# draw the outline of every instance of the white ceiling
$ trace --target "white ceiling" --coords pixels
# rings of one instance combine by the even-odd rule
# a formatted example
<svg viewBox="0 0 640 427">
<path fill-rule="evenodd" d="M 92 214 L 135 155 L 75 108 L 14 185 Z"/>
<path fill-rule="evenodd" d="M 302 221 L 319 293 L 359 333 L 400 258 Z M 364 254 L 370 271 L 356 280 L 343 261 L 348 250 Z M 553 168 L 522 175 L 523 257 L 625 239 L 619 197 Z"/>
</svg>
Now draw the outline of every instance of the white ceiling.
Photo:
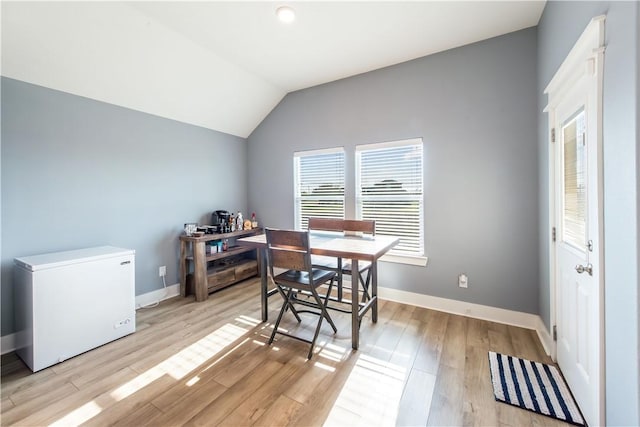
<svg viewBox="0 0 640 427">
<path fill-rule="evenodd" d="M 143 2 L 12 2 L 2 1 L 2 75 L 13 78 L 243 137 L 247 137 L 288 92 L 332 81 L 533 26 L 538 24 L 545 1 L 487 1 L 337 2 L 320 1 L 290 2 L 217 2 L 207 1 L 185 2 L 149 1 Z M 297 20 L 290 24 L 279 23 L 275 15 L 276 8 L 286 3 L 296 10 Z"/>
</svg>

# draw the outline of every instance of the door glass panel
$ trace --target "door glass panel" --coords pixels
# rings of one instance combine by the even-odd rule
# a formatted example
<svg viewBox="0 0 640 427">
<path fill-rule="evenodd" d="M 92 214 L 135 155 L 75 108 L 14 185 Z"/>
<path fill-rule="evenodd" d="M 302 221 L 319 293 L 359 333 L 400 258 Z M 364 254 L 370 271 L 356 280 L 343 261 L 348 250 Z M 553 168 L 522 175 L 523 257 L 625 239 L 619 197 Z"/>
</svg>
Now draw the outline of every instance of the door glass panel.
<svg viewBox="0 0 640 427">
<path fill-rule="evenodd" d="M 562 129 L 563 155 L 563 172 L 564 176 L 563 195 L 563 241 L 572 245 L 584 251 L 587 239 L 586 230 L 587 205 L 586 200 L 586 166 L 585 113 L 581 111 L 565 124 Z"/>
</svg>

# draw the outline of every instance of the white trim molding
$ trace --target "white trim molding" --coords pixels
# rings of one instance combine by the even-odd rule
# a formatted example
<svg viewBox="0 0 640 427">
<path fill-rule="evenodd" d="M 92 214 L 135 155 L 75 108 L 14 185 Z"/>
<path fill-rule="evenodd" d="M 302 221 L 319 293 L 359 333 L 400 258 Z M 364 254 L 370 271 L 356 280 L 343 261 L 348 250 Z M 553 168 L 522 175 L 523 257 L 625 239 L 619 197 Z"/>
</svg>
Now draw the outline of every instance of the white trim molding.
<svg viewBox="0 0 640 427">
<path fill-rule="evenodd" d="M 583 407 L 583 415 L 588 425 L 605 425 L 605 398 L 604 275 L 603 192 L 603 167 L 602 104 L 605 40 L 605 15 L 599 15 L 591 20 L 543 92 L 548 95 L 548 103 L 544 110 L 548 115 L 549 154 L 548 158 L 549 206 L 548 213 L 549 225 L 558 235 L 557 242 L 550 238 L 547 244 L 549 251 L 549 325 L 558 331 L 558 342 L 573 342 L 577 335 L 589 336 L 589 344 L 580 356 L 572 354 L 582 346 L 559 347 L 556 341 L 548 341 L 553 359 L 560 355 L 558 362 L 578 404 Z M 591 243 L 584 259 L 593 269 L 593 279 L 582 278 L 584 284 L 588 279 L 590 284 L 582 289 L 592 289 L 582 308 L 589 322 L 581 322 L 582 328 L 575 330 L 574 293 L 577 288 L 574 284 L 563 286 L 560 278 L 573 268 L 574 262 L 560 262 L 567 250 L 562 238 L 563 234 L 562 168 L 563 149 L 561 132 L 567 120 L 582 108 L 585 114 L 585 138 L 587 142 L 586 170 L 587 206 L 587 238 Z M 590 362 L 576 367 L 577 359 Z M 561 304 L 562 299 L 571 303 Z"/>
<path fill-rule="evenodd" d="M 547 355 L 550 355 L 551 349 L 550 343 L 551 337 L 539 315 L 466 302 L 421 294 L 389 288 L 378 287 L 378 297 L 382 299 L 454 314 L 484 320 L 535 330 Z"/>
<path fill-rule="evenodd" d="M 537 333 L 541 343 L 547 355 L 549 355 L 554 361 L 556 360 L 555 349 L 553 338 L 551 334 L 544 323 L 544 322 L 540 316 L 536 316 L 538 317 L 538 325 L 536 328 Z"/>
<path fill-rule="evenodd" d="M 385 262 L 405 264 L 409 265 L 422 266 L 426 266 L 428 261 L 428 257 L 423 256 L 417 257 L 413 257 L 398 255 L 392 255 L 387 253 L 380 258 L 379 261 Z"/>
<path fill-rule="evenodd" d="M 16 350 L 17 334 L 13 333 L 11 334 L 5 335 L 1 337 L 0 346 L 0 351 L 2 355 L 9 353 Z"/>
<path fill-rule="evenodd" d="M 474 318 L 526 328 L 535 330 L 547 355 L 551 355 L 552 347 L 552 338 L 543 321 L 538 315 L 454 300 L 421 294 L 389 288 L 379 287 L 378 296 L 382 299 Z M 179 283 L 167 287 L 136 296 L 136 310 L 179 295 Z M 2 354 L 6 354 L 16 349 L 16 334 L 10 334 L 1 337 L 0 345 Z"/>
<path fill-rule="evenodd" d="M 135 300 L 135 304 L 136 310 L 159 303 L 161 301 L 180 295 L 180 287 L 179 283 L 172 285 L 136 296 Z"/>
</svg>

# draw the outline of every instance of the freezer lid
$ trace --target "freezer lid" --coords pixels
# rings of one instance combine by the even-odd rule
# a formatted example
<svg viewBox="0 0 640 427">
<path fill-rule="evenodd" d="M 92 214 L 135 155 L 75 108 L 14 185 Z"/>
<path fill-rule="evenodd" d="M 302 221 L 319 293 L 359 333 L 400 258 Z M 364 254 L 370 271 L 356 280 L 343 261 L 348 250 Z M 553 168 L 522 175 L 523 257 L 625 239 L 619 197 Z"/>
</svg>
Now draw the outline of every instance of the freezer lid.
<svg viewBox="0 0 640 427">
<path fill-rule="evenodd" d="M 98 247 L 86 248 L 76 250 L 43 254 L 24 257 L 14 258 L 14 264 L 31 271 L 36 271 L 60 267 L 68 265 L 122 256 L 129 255 L 135 255 L 135 250 L 131 249 L 127 249 L 110 246 L 102 246 Z"/>
</svg>

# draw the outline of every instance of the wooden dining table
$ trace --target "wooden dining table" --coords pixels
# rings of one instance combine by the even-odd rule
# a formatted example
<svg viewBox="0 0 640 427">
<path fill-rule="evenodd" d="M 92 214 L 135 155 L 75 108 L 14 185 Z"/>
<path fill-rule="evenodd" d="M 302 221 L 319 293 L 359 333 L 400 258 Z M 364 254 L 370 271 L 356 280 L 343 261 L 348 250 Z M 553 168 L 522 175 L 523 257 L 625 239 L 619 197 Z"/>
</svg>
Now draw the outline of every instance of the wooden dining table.
<svg viewBox="0 0 640 427">
<path fill-rule="evenodd" d="M 371 269 L 370 298 L 361 303 L 358 291 L 359 282 L 357 273 L 352 278 L 352 285 L 356 291 L 352 291 L 351 304 L 352 348 L 357 350 L 359 346 L 359 328 L 361 320 L 370 309 L 372 322 L 376 323 L 378 318 L 377 275 L 377 261 L 399 242 L 399 238 L 385 235 L 363 236 L 346 236 L 334 233 L 310 232 L 310 238 L 311 254 L 350 259 L 352 264 L 351 271 L 355 272 L 359 271 L 359 262 L 366 261 L 371 262 Z M 268 297 L 278 292 L 275 288 L 268 290 L 268 284 L 266 254 L 267 243 L 265 234 L 238 239 L 236 243 L 242 246 L 257 248 L 260 261 L 262 321 L 266 322 L 268 318 Z"/>
</svg>

